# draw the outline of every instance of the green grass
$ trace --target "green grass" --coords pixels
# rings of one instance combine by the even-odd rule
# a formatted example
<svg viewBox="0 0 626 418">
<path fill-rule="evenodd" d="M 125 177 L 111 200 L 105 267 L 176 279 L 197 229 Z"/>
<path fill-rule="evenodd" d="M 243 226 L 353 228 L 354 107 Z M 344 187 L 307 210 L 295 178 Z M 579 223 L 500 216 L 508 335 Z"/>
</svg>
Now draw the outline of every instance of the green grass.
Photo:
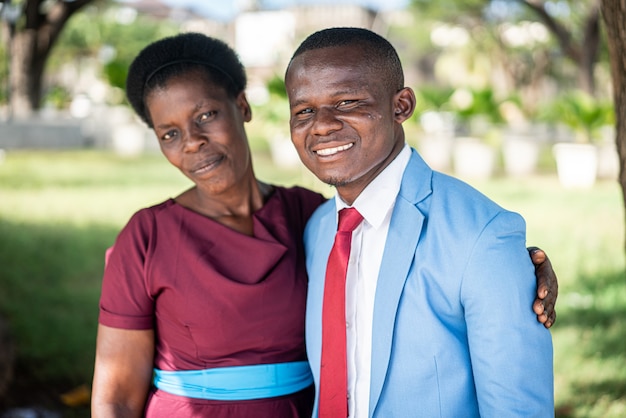
<svg viewBox="0 0 626 418">
<path fill-rule="evenodd" d="M 130 215 L 139 208 L 159 202 L 184 190 L 190 183 L 159 155 L 149 155 L 139 158 L 123 158 L 95 151 L 68 152 L 9 152 L 0 167 L 0 312 L 9 319 L 18 350 L 17 371 L 10 401 L 3 406 L 47 404 L 60 408 L 59 394 L 91 381 L 103 254 Z M 552 331 L 555 350 L 555 392 L 558 417 L 626 417 L 626 279 L 624 263 L 624 213 L 619 186 L 613 182 L 600 182 L 592 190 L 563 190 L 554 175 L 546 174 L 526 180 L 496 179 L 474 185 L 505 207 L 520 212 L 527 220 L 529 245 L 538 245 L 547 251 L 559 276 L 558 320 Z M 260 179 L 286 185 L 299 184 L 315 188 L 329 195 L 333 192 L 315 180 L 303 169 L 276 169 L 265 153 L 255 155 L 255 167 Z M 88 417 L 88 408 L 62 409 L 65 416 Z"/>
</svg>

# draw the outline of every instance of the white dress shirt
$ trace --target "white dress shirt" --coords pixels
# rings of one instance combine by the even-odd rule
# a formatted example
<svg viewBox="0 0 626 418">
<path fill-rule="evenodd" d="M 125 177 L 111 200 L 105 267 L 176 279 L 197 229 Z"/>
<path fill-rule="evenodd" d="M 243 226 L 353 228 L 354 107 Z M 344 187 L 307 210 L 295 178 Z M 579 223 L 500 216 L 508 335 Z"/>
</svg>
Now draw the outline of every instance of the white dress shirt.
<svg viewBox="0 0 626 418">
<path fill-rule="evenodd" d="M 349 418 L 363 418 L 368 417 L 370 385 L 373 313 L 376 287 L 391 216 L 400 187 L 403 174 L 411 155 L 410 148 L 405 144 L 401 152 L 362 192 L 355 201 L 353 205 L 365 219 L 353 233 L 351 251 L 346 280 L 346 312 Z M 349 206 L 336 194 L 335 198 L 337 211 Z"/>
</svg>

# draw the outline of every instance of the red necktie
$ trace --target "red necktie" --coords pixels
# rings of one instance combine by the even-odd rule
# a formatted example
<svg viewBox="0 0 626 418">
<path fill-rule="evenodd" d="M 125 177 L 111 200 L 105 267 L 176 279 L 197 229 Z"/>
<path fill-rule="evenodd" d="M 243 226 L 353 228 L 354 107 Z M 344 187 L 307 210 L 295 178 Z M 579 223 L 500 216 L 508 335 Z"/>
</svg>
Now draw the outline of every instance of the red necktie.
<svg viewBox="0 0 626 418">
<path fill-rule="evenodd" d="M 348 416 L 347 384 L 346 333 L 345 302 L 345 287 L 347 267 L 350 255 L 352 232 L 361 222 L 363 218 L 355 208 L 343 208 L 339 213 L 338 228 L 333 246 L 329 256 L 324 287 L 322 322 L 322 341 L 320 383 L 319 418 L 344 418 Z"/>
</svg>

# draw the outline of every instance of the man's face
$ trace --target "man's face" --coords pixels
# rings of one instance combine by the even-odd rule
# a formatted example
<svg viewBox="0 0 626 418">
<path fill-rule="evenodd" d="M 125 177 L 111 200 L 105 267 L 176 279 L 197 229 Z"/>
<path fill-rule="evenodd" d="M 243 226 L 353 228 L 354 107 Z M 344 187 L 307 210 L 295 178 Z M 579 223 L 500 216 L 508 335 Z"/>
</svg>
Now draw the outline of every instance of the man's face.
<svg viewBox="0 0 626 418">
<path fill-rule="evenodd" d="M 288 69 L 285 79 L 291 114 L 290 120 L 291 138 L 303 163 L 323 182 L 336 186 L 339 194 L 350 205 L 361 192 L 399 153 L 404 143 L 401 121 L 397 116 L 397 92 L 389 90 L 388 83 L 381 79 L 381 74 L 369 66 L 366 52 L 354 46 L 338 46 L 307 51 L 295 58 Z"/>
</svg>

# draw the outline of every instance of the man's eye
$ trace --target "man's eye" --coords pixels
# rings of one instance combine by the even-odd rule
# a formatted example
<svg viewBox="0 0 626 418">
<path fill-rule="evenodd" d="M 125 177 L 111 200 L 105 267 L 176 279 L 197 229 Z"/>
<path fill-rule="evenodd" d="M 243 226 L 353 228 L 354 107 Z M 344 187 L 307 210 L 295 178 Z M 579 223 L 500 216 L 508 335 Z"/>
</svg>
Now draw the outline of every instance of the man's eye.
<svg viewBox="0 0 626 418">
<path fill-rule="evenodd" d="M 211 111 L 200 114 L 198 121 L 199 122 L 201 123 L 206 121 L 209 119 L 213 116 L 214 116 L 215 112 Z"/>
<path fill-rule="evenodd" d="M 310 108 L 307 108 L 300 110 L 295 113 L 298 115 L 305 115 L 313 113 L 313 110 Z"/>
<path fill-rule="evenodd" d="M 353 100 L 344 100 L 340 102 L 339 101 L 339 106 L 346 106 L 354 104 L 357 101 Z"/>
</svg>

